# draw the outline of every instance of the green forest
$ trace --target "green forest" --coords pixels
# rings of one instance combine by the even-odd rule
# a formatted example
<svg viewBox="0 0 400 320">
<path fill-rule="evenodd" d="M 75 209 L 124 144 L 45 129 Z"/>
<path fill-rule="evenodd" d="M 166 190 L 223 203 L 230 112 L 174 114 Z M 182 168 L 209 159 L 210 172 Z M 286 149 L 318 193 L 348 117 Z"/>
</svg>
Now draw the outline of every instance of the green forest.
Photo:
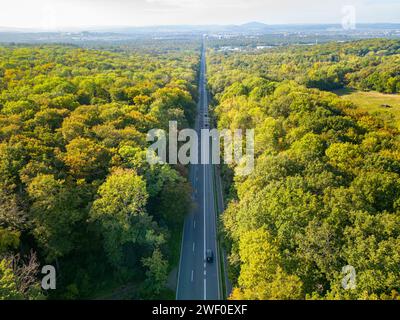
<svg viewBox="0 0 400 320">
<path fill-rule="evenodd" d="M 257 52 L 222 53 L 217 50 L 210 50 L 208 62 L 209 86 L 214 99 L 213 108 L 219 129 L 255 128 L 255 170 L 247 177 L 235 175 L 235 166 L 223 166 L 223 175 L 227 207 L 221 218 L 221 234 L 228 249 L 229 275 L 234 288 L 229 299 L 400 299 L 400 124 L 361 110 L 361 106 L 328 91 L 340 89 L 398 94 L 400 90 L 400 41 L 379 39 L 340 43 L 330 43 L 321 45 L 280 47 Z M 342 268 L 348 265 L 353 266 L 356 272 L 356 288 L 348 291 L 342 287 Z M 392 106 L 381 106 L 390 113 Z"/>
<path fill-rule="evenodd" d="M 96 48 L 57 44 L 0 45 L 0 299 L 175 299 L 174 289 L 166 286 L 170 274 L 178 265 L 184 218 L 193 209 L 192 188 L 188 180 L 189 165 L 151 164 L 146 161 L 147 133 L 154 128 L 168 130 L 169 121 L 177 121 L 180 130 L 195 125 L 202 41 L 198 37 L 189 41 L 146 41 L 140 46 L 101 45 Z M 229 300 L 263 300 L 400 299 L 400 103 L 400 40 L 371 39 L 315 45 L 290 45 L 250 51 L 224 52 L 213 46 L 207 47 L 207 72 L 211 118 L 219 129 L 255 129 L 255 169 L 249 176 L 238 175 L 235 165 L 221 165 L 225 210 L 218 221 L 219 240 L 227 255 L 227 269 L 233 289 Z M 57 290 L 41 290 L 42 265 L 55 265 L 57 272 Z M 346 291 L 342 284 L 344 266 L 355 267 L 357 286 Z M 370 111 L 371 95 L 377 99 Z"/>
<path fill-rule="evenodd" d="M 153 128 L 167 129 L 169 120 L 176 120 L 183 129 L 192 125 L 195 115 L 199 49 L 192 46 L 183 46 L 178 50 L 158 46 L 158 50 L 117 48 L 106 50 L 85 49 L 64 45 L 4 46 L 0 48 L 0 299 L 42 299 L 46 298 L 67 299 L 98 298 L 122 284 L 133 283 L 131 298 L 168 298 L 172 295 L 164 286 L 172 266 L 177 264 L 182 221 L 191 204 L 186 168 L 182 166 L 150 165 L 146 162 L 146 133 Z M 44 294 L 40 289 L 40 265 L 51 264 L 57 266 L 57 290 Z"/>
</svg>

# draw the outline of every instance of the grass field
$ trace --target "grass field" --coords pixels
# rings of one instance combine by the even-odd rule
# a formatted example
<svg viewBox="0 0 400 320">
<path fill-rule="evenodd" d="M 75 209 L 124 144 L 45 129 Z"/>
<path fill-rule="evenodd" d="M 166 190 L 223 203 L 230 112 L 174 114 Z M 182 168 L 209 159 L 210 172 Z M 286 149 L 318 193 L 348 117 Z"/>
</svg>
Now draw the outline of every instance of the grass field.
<svg viewBox="0 0 400 320">
<path fill-rule="evenodd" d="M 340 96 L 344 99 L 348 100 L 352 102 L 358 106 L 359 110 L 367 112 L 378 116 L 390 124 L 400 128 L 400 94 L 385 94 L 377 92 L 365 92 L 357 91 L 349 89 L 344 89 L 333 92 Z M 389 107 L 385 107 L 382 105 L 391 106 Z"/>
</svg>

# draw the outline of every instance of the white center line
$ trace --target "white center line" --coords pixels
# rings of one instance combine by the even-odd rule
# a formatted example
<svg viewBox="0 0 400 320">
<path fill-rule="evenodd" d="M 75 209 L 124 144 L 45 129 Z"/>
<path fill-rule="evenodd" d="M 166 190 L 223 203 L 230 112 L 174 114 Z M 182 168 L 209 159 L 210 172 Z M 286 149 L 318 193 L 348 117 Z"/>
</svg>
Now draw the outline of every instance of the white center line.
<svg viewBox="0 0 400 320">
<path fill-rule="evenodd" d="M 195 252 L 195 243 L 193 241 L 193 252 Z"/>
<path fill-rule="evenodd" d="M 194 280 L 194 270 L 192 270 L 191 275 L 191 282 L 195 281 Z"/>
<path fill-rule="evenodd" d="M 196 221 L 194 220 L 193 224 L 193 228 L 196 229 Z"/>
<path fill-rule="evenodd" d="M 204 278 L 204 292 L 206 292 L 206 278 Z M 204 296 L 204 300 L 206 300 L 206 293 Z"/>
</svg>

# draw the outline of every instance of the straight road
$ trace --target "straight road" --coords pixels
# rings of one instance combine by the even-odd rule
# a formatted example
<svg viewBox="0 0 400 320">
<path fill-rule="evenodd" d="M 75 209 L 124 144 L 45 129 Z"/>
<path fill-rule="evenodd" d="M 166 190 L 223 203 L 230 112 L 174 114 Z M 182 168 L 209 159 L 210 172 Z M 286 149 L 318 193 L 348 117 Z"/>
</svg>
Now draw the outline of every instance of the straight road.
<svg viewBox="0 0 400 320">
<path fill-rule="evenodd" d="M 215 203 L 214 173 L 212 164 L 198 164 L 190 166 L 190 179 L 193 189 L 193 199 L 195 207 L 185 220 L 184 226 L 176 296 L 177 300 L 219 300 L 222 296 L 220 285 L 220 281 L 219 256 L 218 252 L 216 227 L 217 209 Z M 201 129 L 209 129 L 208 106 L 208 98 L 206 88 L 206 65 L 205 58 L 206 54 L 204 42 L 203 44 L 201 62 L 201 70 L 199 80 L 199 93 L 198 114 L 195 127 L 199 137 Z M 206 249 L 211 249 L 214 254 L 214 260 L 211 264 L 206 262 Z M 201 148 L 201 143 L 199 143 L 199 154 L 204 152 Z"/>
</svg>

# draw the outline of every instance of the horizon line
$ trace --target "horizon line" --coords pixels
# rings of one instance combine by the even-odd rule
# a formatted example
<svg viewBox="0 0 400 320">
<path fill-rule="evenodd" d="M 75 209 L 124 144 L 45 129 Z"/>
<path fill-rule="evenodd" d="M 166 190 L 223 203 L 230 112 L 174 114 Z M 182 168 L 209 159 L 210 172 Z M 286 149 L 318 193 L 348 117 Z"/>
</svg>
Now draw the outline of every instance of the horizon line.
<svg viewBox="0 0 400 320">
<path fill-rule="evenodd" d="M 266 26 L 264 27 L 272 26 L 270 27 L 279 26 L 325 26 L 323 25 L 332 26 L 340 26 L 340 23 L 334 22 L 302 22 L 280 23 L 268 23 L 257 21 L 248 21 L 250 22 L 223 24 L 214 23 L 202 24 L 186 24 L 182 23 L 172 24 L 134 25 L 98 25 L 76 26 L 59 26 L 61 27 L 47 29 L 42 27 L 32 27 L 6 26 L 0 25 L 0 33 L 2 29 L 8 29 L 11 31 L 17 31 L 21 32 L 25 31 L 46 32 L 61 32 L 70 30 L 79 31 L 90 31 L 88 29 L 109 29 L 132 28 L 132 29 L 147 28 L 179 27 L 241 27 L 250 24 L 258 24 Z M 400 22 L 386 22 L 383 21 L 379 22 L 360 22 L 356 25 L 400 25 Z"/>
</svg>

